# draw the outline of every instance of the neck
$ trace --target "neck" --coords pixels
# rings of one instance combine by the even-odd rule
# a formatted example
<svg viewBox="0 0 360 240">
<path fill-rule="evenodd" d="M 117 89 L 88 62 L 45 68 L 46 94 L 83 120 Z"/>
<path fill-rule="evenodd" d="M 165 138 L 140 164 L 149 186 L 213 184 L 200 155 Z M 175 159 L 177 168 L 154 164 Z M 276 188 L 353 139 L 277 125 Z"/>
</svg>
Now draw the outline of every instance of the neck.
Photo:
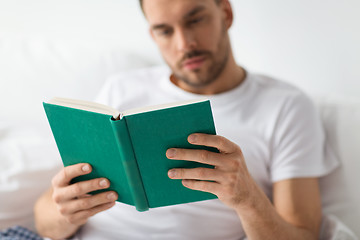
<svg viewBox="0 0 360 240">
<path fill-rule="evenodd" d="M 180 88 L 186 91 L 197 94 L 208 95 L 212 95 L 217 94 L 228 91 L 235 88 L 239 85 L 245 80 L 246 74 L 245 70 L 241 67 L 237 65 L 231 52 L 228 61 L 224 69 L 215 81 L 201 88 L 195 88 L 189 85 L 184 82 L 179 80 L 173 75 L 171 75 L 170 80 L 176 85 Z"/>
</svg>

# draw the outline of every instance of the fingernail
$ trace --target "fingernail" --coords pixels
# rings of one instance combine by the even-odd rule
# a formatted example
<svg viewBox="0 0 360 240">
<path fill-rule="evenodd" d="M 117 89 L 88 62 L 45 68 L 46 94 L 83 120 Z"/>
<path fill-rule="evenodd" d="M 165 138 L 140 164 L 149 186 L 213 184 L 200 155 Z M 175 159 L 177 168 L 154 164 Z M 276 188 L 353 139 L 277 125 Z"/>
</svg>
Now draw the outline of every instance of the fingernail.
<svg viewBox="0 0 360 240">
<path fill-rule="evenodd" d="M 171 158 L 175 157 L 176 153 L 176 150 L 174 149 L 171 149 L 167 150 L 167 154 L 166 152 L 167 157 Z"/>
<path fill-rule="evenodd" d="M 114 193 L 109 193 L 107 196 L 108 199 L 111 200 L 116 200 L 117 199 L 117 195 Z"/>
<path fill-rule="evenodd" d="M 176 172 L 173 170 L 169 170 L 168 173 L 169 178 L 174 178 L 176 176 Z"/>
<path fill-rule="evenodd" d="M 192 134 L 192 135 L 189 136 L 188 141 L 191 143 L 195 143 L 197 139 L 197 135 Z"/>
<path fill-rule="evenodd" d="M 99 184 L 101 187 L 107 187 L 108 186 L 108 182 L 104 179 L 100 181 Z"/>
<path fill-rule="evenodd" d="M 82 167 L 82 171 L 87 172 L 91 169 L 90 168 L 88 164 L 87 164 Z"/>
</svg>

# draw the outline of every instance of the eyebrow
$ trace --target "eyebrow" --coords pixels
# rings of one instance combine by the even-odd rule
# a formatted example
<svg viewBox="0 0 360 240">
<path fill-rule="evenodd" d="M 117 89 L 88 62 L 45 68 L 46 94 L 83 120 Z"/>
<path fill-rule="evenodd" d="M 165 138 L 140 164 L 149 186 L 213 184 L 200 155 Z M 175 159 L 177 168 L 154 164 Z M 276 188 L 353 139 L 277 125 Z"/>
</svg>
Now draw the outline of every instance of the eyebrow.
<svg viewBox="0 0 360 240">
<path fill-rule="evenodd" d="M 183 16 L 183 20 L 184 19 L 191 17 L 204 10 L 206 8 L 203 6 L 199 6 L 195 8 L 190 11 Z"/>
<path fill-rule="evenodd" d="M 158 24 L 153 26 L 152 25 L 152 30 L 156 30 L 165 28 L 169 25 L 163 24 Z"/>
<path fill-rule="evenodd" d="M 192 17 L 198 13 L 206 9 L 205 8 L 204 6 L 199 6 L 197 7 L 196 7 L 188 12 L 183 16 L 183 19 L 186 19 Z M 169 25 L 165 24 L 157 24 L 153 26 L 152 27 L 153 31 L 154 30 L 166 28 Z"/>
</svg>

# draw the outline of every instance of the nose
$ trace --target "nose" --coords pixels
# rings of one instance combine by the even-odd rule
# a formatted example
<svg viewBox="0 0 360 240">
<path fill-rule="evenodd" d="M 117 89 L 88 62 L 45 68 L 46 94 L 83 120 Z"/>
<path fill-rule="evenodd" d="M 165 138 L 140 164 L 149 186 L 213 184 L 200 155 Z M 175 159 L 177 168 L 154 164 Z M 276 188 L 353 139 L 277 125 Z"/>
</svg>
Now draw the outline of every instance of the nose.
<svg viewBox="0 0 360 240">
<path fill-rule="evenodd" d="M 195 37 L 191 32 L 191 31 L 184 29 L 179 29 L 176 34 L 176 42 L 178 51 L 182 52 L 186 52 L 190 50 L 192 50 L 196 48 L 197 44 Z"/>
</svg>

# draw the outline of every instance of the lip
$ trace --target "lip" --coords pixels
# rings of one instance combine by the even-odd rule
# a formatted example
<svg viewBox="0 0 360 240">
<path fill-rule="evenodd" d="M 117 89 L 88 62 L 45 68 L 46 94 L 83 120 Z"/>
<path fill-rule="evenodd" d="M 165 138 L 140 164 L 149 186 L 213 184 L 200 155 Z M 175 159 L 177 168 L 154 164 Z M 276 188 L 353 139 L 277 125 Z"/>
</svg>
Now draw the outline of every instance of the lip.
<svg viewBox="0 0 360 240">
<path fill-rule="evenodd" d="M 182 64 L 185 69 L 192 70 L 199 68 L 202 66 L 206 59 L 206 57 L 202 56 L 196 56 L 198 57 L 193 57 L 184 61 L 183 64 Z"/>
</svg>

